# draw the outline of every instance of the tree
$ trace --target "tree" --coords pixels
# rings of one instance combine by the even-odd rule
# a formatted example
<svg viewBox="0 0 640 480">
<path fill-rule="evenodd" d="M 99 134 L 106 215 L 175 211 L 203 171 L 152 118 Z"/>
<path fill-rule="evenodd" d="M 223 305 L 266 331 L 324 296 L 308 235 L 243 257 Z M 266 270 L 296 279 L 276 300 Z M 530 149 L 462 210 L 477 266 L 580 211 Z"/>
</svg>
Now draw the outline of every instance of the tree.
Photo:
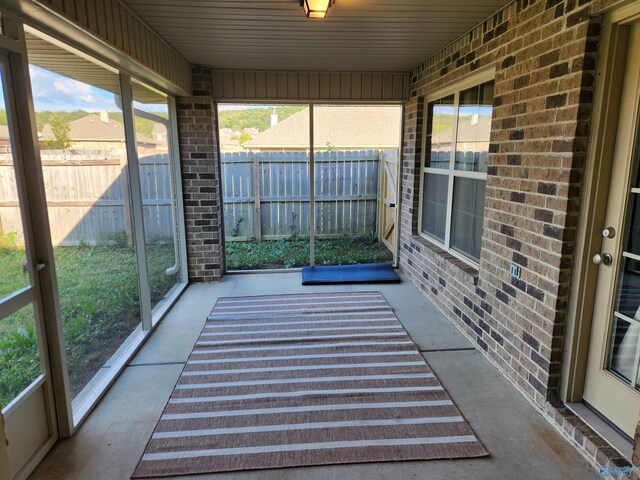
<svg viewBox="0 0 640 480">
<path fill-rule="evenodd" d="M 270 127 L 270 119 L 274 106 L 266 106 L 262 107 L 253 107 L 236 110 L 220 110 L 218 114 L 219 128 L 228 128 L 234 131 L 240 131 L 249 128 L 254 128 L 260 131 L 264 131 Z M 276 106 L 275 109 L 280 122 L 297 112 L 309 107 L 302 105 L 297 105 L 293 106 Z"/>
<path fill-rule="evenodd" d="M 238 139 L 239 144 L 243 146 L 246 142 L 252 139 L 252 137 L 248 132 L 244 131 L 242 131 L 239 136 Z"/>
<path fill-rule="evenodd" d="M 71 143 L 69 135 L 70 129 L 69 121 L 61 115 L 56 113 L 49 118 L 49 125 L 55 140 L 49 140 L 45 142 L 44 141 L 46 148 L 57 150 L 67 150 L 71 145 Z"/>
</svg>

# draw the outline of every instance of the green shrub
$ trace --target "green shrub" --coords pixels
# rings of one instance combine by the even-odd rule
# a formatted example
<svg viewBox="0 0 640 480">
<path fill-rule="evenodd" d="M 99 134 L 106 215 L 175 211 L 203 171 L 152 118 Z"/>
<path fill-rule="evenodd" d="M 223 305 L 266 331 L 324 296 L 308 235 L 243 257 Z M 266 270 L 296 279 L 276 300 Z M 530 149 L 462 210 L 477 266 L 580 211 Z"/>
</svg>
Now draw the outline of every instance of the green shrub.
<svg viewBox="0 0 640 480">
<path fill-rule="evenodd" d="M 0 403 L 4 406 L 10 402 L 40 374 L 41 370 L 36 337 L 33 327 L 19 329 L 5 338 L 0 338 L 0 387 Z"/>
<path fill-rule="evenodd" d="M 289 239 L 257 242 L 253 241 L 226 241 L 227 268 L 233 270 L 240 270 L 301 267 L 309 264 L 309 238 L 292 235 Z M 346 235 L 339 238 L 329 239 L 316 239 L 315 246 L 315 254 L 316 264 L 325 265 L 386 262 L 394 259 L 390 251 L 383 245 L 379 243 L 375 234 L 364 235 Z"/>
<path fill-rule="evenodd" d="M 240 215 L 236 220 L 234 224 L 234 226 L 231 232 L 232 237 L 236 237 L 240 236 L 241 225 L 244 220 L 244 216 Z"/>
</svg>

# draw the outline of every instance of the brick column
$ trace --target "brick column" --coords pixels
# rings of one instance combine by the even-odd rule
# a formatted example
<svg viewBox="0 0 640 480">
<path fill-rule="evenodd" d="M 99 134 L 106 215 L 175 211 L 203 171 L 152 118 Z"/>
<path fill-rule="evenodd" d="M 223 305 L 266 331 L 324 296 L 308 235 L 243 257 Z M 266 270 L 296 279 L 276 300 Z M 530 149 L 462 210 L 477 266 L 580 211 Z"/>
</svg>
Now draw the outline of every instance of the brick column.
<svg viewBox="0 0 640 480">
<path fill-rule="evenodd" d="M 177 99 L 177 113 L 184 205 L 188 262 L 188 273 L 190 282 L 207 282 L 220 280 L 223 273 L 223 258 L 222 209 L 220 191 L 220 178 L 217 142 L 217 131 L 215 107 L 212 95 L 212 80 L 210 70 L 202 67 L 193 67 L 193 97 L 181 97 Z"/>
</svg>

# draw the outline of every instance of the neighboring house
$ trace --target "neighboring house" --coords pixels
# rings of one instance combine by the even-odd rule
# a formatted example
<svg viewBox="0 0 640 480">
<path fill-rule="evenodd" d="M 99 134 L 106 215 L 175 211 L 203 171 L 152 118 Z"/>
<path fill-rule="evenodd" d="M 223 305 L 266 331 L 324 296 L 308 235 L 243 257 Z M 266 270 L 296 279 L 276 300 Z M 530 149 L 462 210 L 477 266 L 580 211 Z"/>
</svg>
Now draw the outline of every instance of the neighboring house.
<svg viewBox="0 0 640 480">
<path fill-rule="evenodd" d="M 109 118 L 106 110 L 99 113 L 91 114 L 70 122 L 69 136 L 71 143 L 71 148 L 98 149 L 110 149 L 125 148 L 125 133 L 123 124 L 115 120 Z M 138 148 L 155 149 L 158 147 L 158 142 L 151 138 L 145 136 L 138 133 L 136 134 L 137 144 Z M 45 124 L 40 135 L 40 141 L 51 141 L 55 139 L 52 131 L 50 125 Z"/>
<path fill-rule="evenodd" d="M 255 128 L 246 128 L 241 131 L 239 130 L 234 130 L 230 128 L 221 128 L 219 134 L 219 139 L 220 151 L 226 153 L 245 151 L 244 146 L 240 144 L 240 137 L 243 132 L 249 135 L 252 139 L 261 132 Z"/>
<path fill-rule="evenodd" d="M 236 152 L 243 151 L 242 147 L 239 143 L 238 138 L 241 132 L 234 131 L 230 128 L 221 128 L 219 134 L 219 143 L 221 152 Z"/>
<path fill-rule="evenodd" d="M 350 106 L 314 106 L 314 150 L 325 150 L 329 147 L 339 150 L 385 149 L 399 149 L 401 128 L 401 111 L 398 106 Z M 244 147 L 253 151 L 292 151 L 307 150 L 309 146 L 309 109 L 307 108 L 296 113 L 257 135 L 251 140 L 245 143 Z"/>
<path fill-rule="evenodd" d="M 491 129 L 491 118 L 486 116 L 480 116 L 476 114 L 464 117 L 460 117 L 456 133 L 456 139 L 457 151 L 487 151 L 489 143 L 487 139 L 489 138 Z M 451 147 L 453 132 L 451 128 L 432 136 L 431 143 L 432 146 L 431 151 L 451 151 Z"/>
<path fill-rule="evenodd" d="M 459 117 L 455 133 L 456 168 L 462 170 L 473 170 L 475 164 L 487 165 L 489 160 L 489 141 L 491 129 L 491 117 L 474 114 Z M 448 164 L 452 149 L 454 126 L 438 133 L 431 137 L 430 149 L 432 166 L 444 166 Z"/>
</svg>

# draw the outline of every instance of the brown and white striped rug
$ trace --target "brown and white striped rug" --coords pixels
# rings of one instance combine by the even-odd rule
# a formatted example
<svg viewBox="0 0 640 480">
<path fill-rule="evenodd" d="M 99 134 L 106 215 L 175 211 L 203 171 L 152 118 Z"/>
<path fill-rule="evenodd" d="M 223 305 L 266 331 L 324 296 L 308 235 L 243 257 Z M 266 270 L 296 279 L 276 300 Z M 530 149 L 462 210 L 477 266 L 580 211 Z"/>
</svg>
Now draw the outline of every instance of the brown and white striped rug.
<svg viewBox="0 0 640 480">
<path fill-rule="evenodd" d="M 354 292 L 222 298 L 218 300 L 191 354 L 134 474 L 135 478 L 241 470 L 328 464 L 475 457 L 489 455 L 427 364 L 380 292 Z"/>
</svg>

